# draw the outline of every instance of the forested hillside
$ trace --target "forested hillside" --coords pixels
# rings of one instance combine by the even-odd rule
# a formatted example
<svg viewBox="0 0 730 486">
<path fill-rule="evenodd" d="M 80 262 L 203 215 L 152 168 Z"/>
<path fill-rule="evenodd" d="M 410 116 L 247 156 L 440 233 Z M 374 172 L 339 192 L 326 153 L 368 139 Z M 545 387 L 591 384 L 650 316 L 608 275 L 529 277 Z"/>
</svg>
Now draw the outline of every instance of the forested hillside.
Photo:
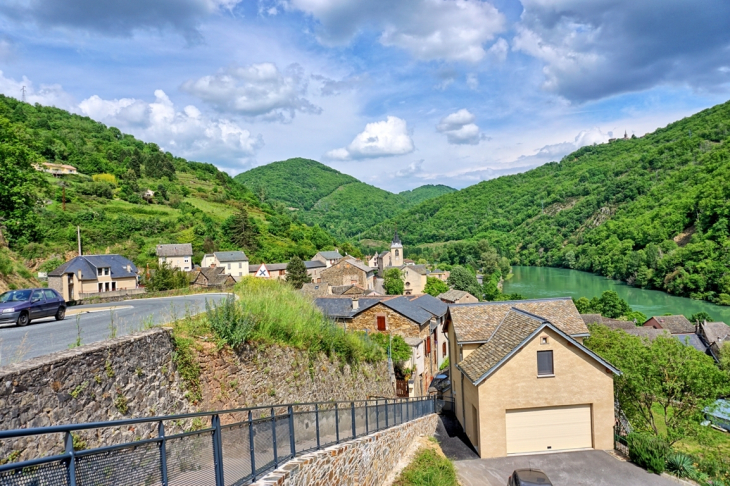
<svg viewBox="0 0 730 486">
<path fill-rule="evenodd" d="M 455 190 L 443 185 L 428 185 L 395 194 L 361 182 L 354 178 L 313 160 L 300 158 L 294 158 L 283 161 L 275 162 L 252 169 L 236 176 L 235 180 L 244 185 L 264 201 L 282 204 L 297 215 L 300 220 L 311 225 L 318 225 L 339 238 L 351 238 L 387 218 L 395 215 L 423 201 Z"/>
<path fill-rule="evenodd" d="M 319 249 L 334 248 L 335 240 L 322 229 L 292 221 L 289 211 L 280 211 L 261 201 L 253 192 L 210 164 L 191 162 L 162 151 L 154 143 L 145 143 L 116 129 L 59 109 L 23 103 L 0 95 L 0 216 L 6 243 L 33 270 L 48 270 L 76 253 L 76 225 L 81 227 L 84 253 L 107 252 L 122 253 L 141 265 L 154 260 L 154 248 L 157 243 L 192 243 L 198 262 L 203 253 L 219 249 L 244 249 L 253 261 L 287 261 L 293 254 L 308 259 Z M 33 168 L 44 162 L 64 163 L 76 167 L 80 174 L 56 177 Z M 8 268 L 0 257 L 0 276 Z M 145 200 L 147 189 L 155 193 Z"/>
<path fill-rule="evenodd" d="M 560 266 L 594 272 L 645 287 L 730 305 L 730 243 L 729 237 L 730 194 L 730 102 L 701 112 L 643 137 L 583 148 L 563 158 L 525 173 L 501 177 L 425 202 L 370 230 L 364 236 L 383 241 L 388 239 L 396 221 L 405 245 L 422 245 L 417 252 L 437 259 L 446 257 L 454 245 L 422 244 L 451 241 L 487 239 L 515 264 Z"/>
</svg>

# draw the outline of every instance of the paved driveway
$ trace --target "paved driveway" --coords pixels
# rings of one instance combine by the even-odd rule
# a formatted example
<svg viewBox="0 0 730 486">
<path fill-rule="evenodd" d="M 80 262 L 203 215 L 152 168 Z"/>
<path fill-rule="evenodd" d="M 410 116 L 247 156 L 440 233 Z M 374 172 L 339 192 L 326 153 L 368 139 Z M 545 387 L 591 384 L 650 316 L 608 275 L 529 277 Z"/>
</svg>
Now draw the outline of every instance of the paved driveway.
<svg viewBox="0 0 730 486">
<path fill-rule="evenodd" d="M 82 344 L 88 344 L 110 338 L 112 333 L 112 321 L 118 337 L 143 329 L 147 325 L 161 325 L 183 317 L 188 313 L 194 315 L 205 311 L 205 302 L 217 303 L 226 298 L 228 294 L 218 293 L 207 293 L 183 296 L 132 300 L 110 303 L 68 307 L 66 319 L 58 322 L 53 318 L 40 319 L 23 328 L 10 325 L 0 329 L 0 366 L 66 349 L 77 339 L 76 313 L 80 329 Z"/>
<path fill-rule="evenodd" d="M 555 486 L 677 486 L 678 483 L 670 479 L 651 474 L 631 463 L 621 461 L 605 452 L 592 450 L 535 455 L 512 456 L 503 458 L 466 460 L 454 462 L 462 486 L 506 486 L 509 475 L 516 469 L 534 468 L 543 470 Z"/>
</svg>

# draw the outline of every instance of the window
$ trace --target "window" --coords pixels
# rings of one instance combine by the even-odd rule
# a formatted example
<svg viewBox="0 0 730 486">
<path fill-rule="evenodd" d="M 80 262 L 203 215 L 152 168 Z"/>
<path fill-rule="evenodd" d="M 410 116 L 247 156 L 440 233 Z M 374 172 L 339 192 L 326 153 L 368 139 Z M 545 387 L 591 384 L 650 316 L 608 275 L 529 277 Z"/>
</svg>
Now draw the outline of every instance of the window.
<svg viewBox="0 0 730 486">
<path fill-rule="evenodd" d="M 112 282 L 112 291 L 116 291 L 116 282 Z"/>
<path fill-rule="evenodd" d="M 442 357 L 446 357 L 447 353 L 447 346 L 445 342 L 443 343 L 442 344 Z"/>
<path fill-rule="evenodd" d="M 231 269 L 231 265 L 229 262 L 227 265 L 227 269 L 229 270 Z"/>
<path fill-rule="evenodd" d="M 395 256 L 398 257 L 399 255 L 399 250 L 396 249 L 395 252 Z"/>
<path fill-rule="evenodd" d="M 44 292 L 45 296 L 48 301 L 55 301 L 57 298 L 56 294 L 51 290 L 49 289 L 45 289 Z"/>
<path fill-rule="evenodd" d="M 98 276 L 102 276 L 103 274 L 103 270 L 102 268 L 98 268 L 97 270 Z"/>
<path fill-rule="evenodd" d="M 425 352 L 428 356 L 431 352 L 431 340 L 430 335 L 426 340 L 426 348 Z"/>
<path fill-rule="evenodd" d="M 376 318 L 377 326 L 377 330 L 380 331 L 386 331 L 386 320 L 385 316 L 377 316 Z"/>
<path fill-rule="evenodd" d="M 542 338 L 541 336 L 541 345 L 545 345 L 550 343 L 549 342 L 548 337 L 543 336 Z"/>
<path fill-rule="evenodd" d="M 537 351 L 538 371 L 538 376 L 548 376 L 554 374 L 553 359 L 553 351 Z"/>
<path fill-rule="evenodd" d="M 240 262 L 239 261 L 238 266 L 239 269 L 242 268 L 242 263 Z"/>
<path fill-rule="evenodd" d="M 108 276 L 110 272 L 110 268 L 106 267 L 102 270 L 104 270 L 104 275 L 107 276 Z"/>
</svg>

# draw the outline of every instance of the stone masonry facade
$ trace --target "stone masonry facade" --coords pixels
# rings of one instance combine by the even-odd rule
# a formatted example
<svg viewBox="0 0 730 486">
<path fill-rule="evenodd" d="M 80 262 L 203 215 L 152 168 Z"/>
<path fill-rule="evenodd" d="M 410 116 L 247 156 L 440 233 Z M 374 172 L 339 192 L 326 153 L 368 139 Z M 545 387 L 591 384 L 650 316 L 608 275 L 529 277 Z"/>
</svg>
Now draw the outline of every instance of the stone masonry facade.
<svg viewBox="0 0 730 486">
<path fill-rule="evenodd" d="M 402 454 L 418 436 L 432 436 L 435 432 L 438 421 L 438 415 L 432 414 L 404 424 L 293 459 L 256 482 L 251 486 L 377 486 L 381 485 L 398 463 Z"/>
<path fill-rule="evenodd" d="M 413 321 L 409 319 L 397 312 L 379 303 L 354 317 L 351 321 L 347 322 L 347 329 L 358 330 L 373 332 L 377 332 L 377 316 L 386 316 L 386 332 L 405 337 L 413 337 L 425 339 L 429 333 L 429 325 L 427 323 L 421 327 Z"/>
<path fill-rule="evenodd" d="M 366 272 L 354 266 L 346 260 L 341 260 L 336 264 L 322 271 L 321 276 L 321 280 L 332 286 L 350 285 L 354 283 L 365 289 L 370 288 Z"/>
</svg>

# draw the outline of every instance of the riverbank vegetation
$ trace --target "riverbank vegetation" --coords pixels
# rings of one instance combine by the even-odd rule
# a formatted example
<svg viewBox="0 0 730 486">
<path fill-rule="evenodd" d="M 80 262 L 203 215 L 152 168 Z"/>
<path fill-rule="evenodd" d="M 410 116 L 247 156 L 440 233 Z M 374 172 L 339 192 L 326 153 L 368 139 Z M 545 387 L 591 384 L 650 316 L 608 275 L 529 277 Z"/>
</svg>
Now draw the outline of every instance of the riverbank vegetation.
<svg viewBox="0 0 730 486">
<path fill-rule="evenodd" d="M 603 292 L 600 298 L 596 296 L 589 300 L 586 296 L 573 300 L 579 313 L 584 314 L 598 314 L 608 318 L 629 321 L 633 321 L 640 326 L 647 320 L 647 316 L 639 311 L 634 311 L 625 300 L 620 297 L 615 291 L 608 290 Z"/>
<path fill-rule="evenodd" d="M 730 192 L 730 106 L 730 102 L 706 110 L 639 138 L 620 139 L 611 143 L 584 147 L 566 156 L 559 162 L 549 163 L 524 173 L 496 178 L 425 202 L 397 216 L 397 222 L 411 259 L 426 253 L 449 260 L 454 247 L 485 239 L 514 264 L 555 266 L 589 271 L 639 286 L 726 305 L 730 304 L 730 262 L 727 199 Z M 386 220 L 362 236 L 375 240 L 387 240 L 396 220 Z"/>
</svg>

